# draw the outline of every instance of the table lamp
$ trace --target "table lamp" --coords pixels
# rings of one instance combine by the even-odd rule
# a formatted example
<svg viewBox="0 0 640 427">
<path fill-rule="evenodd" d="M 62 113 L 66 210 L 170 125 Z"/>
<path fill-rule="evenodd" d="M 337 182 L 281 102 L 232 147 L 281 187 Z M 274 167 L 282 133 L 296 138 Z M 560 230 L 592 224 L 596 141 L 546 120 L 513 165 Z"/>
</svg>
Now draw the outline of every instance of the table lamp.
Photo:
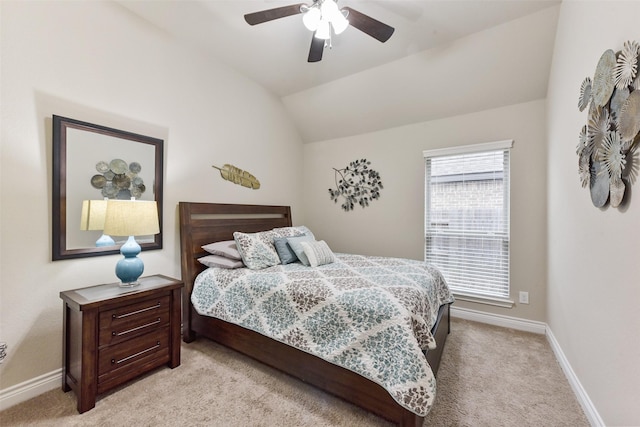
<svg viewBox="0 0 640 427">
<path fill-rule="evenodd" d="M 107 199 L 103 200 L 84 200 L 82 206 L 80 229 L 84 231 L 98 230 L 103 232 L 104 226 L 106 209 L 107 205 Z M 96 247 L 113 246 L 115 245 L 114 239 L 103 233 L 95 243 Z"/>
<path fill-rule="evenodd" d="M 116 265 L 116 275 L 121 281 L 120 287 L 131 287 L 139 284 L 138 279 L 144 271 L 143 261 L 137 257 L 141 250 L 140 245 L 135 241 L 135 236 L 153 235 L 159 233 L 159 226 L 157 205 L 155 201 L 125 200 L 108 200 L 105 218 L 104 233 L 113 236 L 129 236 L 127 241 L 122 245 L 120 252 L 124 257 Z"/>
</svg>

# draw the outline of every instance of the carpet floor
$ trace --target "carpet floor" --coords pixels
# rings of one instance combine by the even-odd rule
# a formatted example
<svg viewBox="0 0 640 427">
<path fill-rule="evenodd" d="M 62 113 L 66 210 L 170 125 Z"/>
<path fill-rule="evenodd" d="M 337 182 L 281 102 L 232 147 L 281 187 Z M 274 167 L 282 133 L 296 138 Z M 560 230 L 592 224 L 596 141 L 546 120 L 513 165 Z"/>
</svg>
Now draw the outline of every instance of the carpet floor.
<svg viewBox="0 0 640 427">
<path fill-rule="evenodd" d="M 7 426 L 304 426 L 390 426 L 388 422 L 334 397 L 205 339 L 182 345 L 182 365 L 174 369 L 161 368 L 99 397 L 95 408 L 83 414 L 77 414 L 75 394 L 55 389 L 0 412 L 0 425 Z M 590 426 L 544 336 L 462 320 L 454 318 L 438 374 L 438 389 L 435 406 L 425 419 L 424 426 Z"/>
</svg>

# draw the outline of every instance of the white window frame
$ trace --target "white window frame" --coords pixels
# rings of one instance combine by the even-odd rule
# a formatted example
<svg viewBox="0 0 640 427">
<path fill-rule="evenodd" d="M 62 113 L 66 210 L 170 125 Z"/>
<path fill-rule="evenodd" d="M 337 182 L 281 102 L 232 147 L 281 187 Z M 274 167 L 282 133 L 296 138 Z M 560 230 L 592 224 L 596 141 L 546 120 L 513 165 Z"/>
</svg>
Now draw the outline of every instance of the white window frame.
<svg viewBox="0 0 640 427">
<path fill-rule="evenodd" d="M 507 255 L 506 278 L 505 284 L 504 279 L 500 281 L 502 289 L 506 284 L 506 293 L 499 294 L 475 290 L 471 287 L 467 288 L 459 283 L 452 286 L 452 291 L 457 299 L 484 303 L 504 307 L 511 307 L 515 304 L 509 299 L 510 295 L 510 204 L 510 152 L 513 145 L 513 140 L 500 141 L 478 144 L 443 148 L 423 151 L 425 162 L 425 226 L 424 230 L 425 242 L 425 261 L 430 262 L 428 245 L 430 237 L 443 232 L 430 226 L 430 203 L 431 199 L 430 194 L 431 187 L 429 174 L 431 158 L 497 151 L 505 151 L 507 154 L 503 176 L 504 189 L 503 194 L 503 213 L 506 223 L 505 232 L 497 233 L 487 233 L 488 237 L 495 238 L 497 234 L 502 240 Z M 446 271 L 442 271 L 445 277 L 447 277 Z M 437 261 L 433 263 L 438 268 Z"/>
</svg>

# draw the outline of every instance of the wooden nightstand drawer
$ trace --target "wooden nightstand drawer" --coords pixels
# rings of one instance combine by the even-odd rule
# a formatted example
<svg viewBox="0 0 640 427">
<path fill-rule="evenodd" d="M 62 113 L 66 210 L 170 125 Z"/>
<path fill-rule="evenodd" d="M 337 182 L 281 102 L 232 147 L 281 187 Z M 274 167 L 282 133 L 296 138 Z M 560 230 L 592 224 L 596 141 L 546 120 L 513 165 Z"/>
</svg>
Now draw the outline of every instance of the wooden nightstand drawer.
<svg viewBox="0 0 640 427">
<path fill-rule="evenodd" d="M 114 309 L 100 313 L 99 326 L 100 331 L 99 342 L 100 347 L 119 343 L 131 338 L 148 333 L 154 329 L 168 325 L 170 317 L 170 305 L 171 299 L 168 294 L 167 296 L 150 299 L 137 303 Z"/>
<path fill-rule="evenodd" d="M 101 383 L 107 378 L 118 375 L 121 370 L 134 370 L 136 365 L 142 365 L 156 359 L 163 359 L 162 363 L 168 362 L 169 350 L 169 329 L 165 327 L 149 334 L 118 344 L 106 347 L 103 349 L 99 350 L 98 361 L 98 382 Z"/>
</svg>

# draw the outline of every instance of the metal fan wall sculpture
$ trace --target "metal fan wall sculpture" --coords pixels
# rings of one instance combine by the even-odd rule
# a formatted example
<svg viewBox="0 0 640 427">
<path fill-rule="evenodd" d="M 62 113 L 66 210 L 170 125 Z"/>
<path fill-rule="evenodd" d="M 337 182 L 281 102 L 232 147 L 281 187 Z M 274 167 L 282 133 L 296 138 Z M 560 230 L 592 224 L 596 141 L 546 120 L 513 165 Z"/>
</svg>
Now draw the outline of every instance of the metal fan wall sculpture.
<svg viewBox="0 0 640 427">
<path fill-rule="evenodd" d="M 339 8 L 336 0 L 314 0 L 311 5 L 300 3 L 256 12 L 244 15 L 245 20 L 250 26 L 298 14 L 303 14 L 303 22 L 306 28 L 313 32 L 312 40 L 308 57 L 308 62 L 319 62 L 322 58 L 324 47 L 331 47 L 331 41 L 332 33 L 340 34 L 350 25 L 383 43 L 387 41 L 394 32 L 394 28 L 349 7 Z"/>
<path fill-rule="evenodd" d="M 593 205 L 601 209 L 609 202 L 611 207 L 619 207 L 623 201 L 627 188 L 634 180 L 633 156 L 640 145 L 640 75 L 637 68 L 640 63 L 640 44 L 636 41 L 625 41 L 622 50 L 617 53 L 610 49 L 603 53 L 596 67 L 594 78 L 586 77 L 581 86 L 578 107 L 580 111 L 588 110 L 587 124 L 582 127 L 576 152 L 578 156 L 578 170 L 580 181 L 583 187 L 589 187 Z"/>
</svg>

